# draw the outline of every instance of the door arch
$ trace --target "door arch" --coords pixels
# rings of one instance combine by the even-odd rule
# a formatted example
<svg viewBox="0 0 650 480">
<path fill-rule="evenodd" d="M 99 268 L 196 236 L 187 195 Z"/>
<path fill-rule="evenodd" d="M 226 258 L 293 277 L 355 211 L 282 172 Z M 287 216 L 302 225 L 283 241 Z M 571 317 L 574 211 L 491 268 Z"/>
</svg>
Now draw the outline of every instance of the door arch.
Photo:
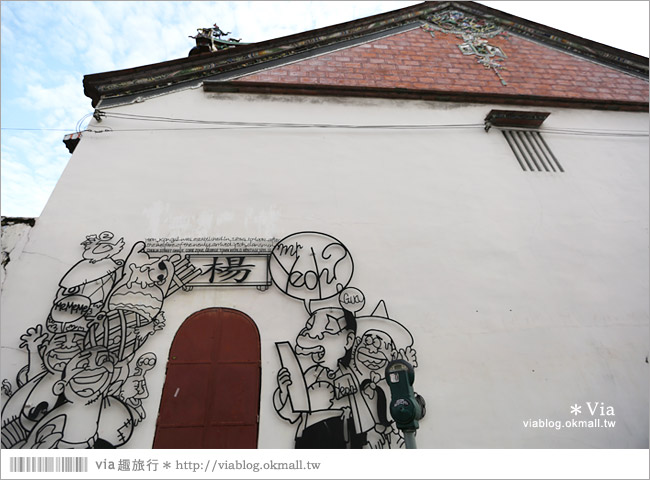
<svg viewBox="0 0 650 480">
<path fill-rule="evenodd" d="M 194 313 L 185 320 L 175 335 L 170 351 L 154 440 L 153 448 L 169 448 L 240 449 L 257 447 L 261 372 L 259 331 L 253 320 L 242 312 L 226 308 L 210 308 Z"/>
</svg>

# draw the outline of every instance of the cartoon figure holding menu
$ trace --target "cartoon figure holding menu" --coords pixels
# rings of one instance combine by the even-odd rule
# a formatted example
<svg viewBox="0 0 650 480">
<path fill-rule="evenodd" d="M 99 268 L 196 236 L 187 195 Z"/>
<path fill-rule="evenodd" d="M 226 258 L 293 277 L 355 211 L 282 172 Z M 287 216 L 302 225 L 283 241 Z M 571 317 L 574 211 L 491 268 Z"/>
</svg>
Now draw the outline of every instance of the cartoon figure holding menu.
<svg viewBox="0 0 650 480">
<path fill-rule="evenodd" d="M 300 356 L 309 358 L 309 367 L 303 372 L 296 357 L 292 361 L 293 351 L 287 341 L 276 344 L 282 360 L 285 365 L 278 373 L 278 387 L 274 394 L 274 405 L 279 415 L 292 423 L 298 422 L 298 429 L 296 435 L 296 448 L 346 448 L 348 437 L 347 412 L 343 403 L 336 402 L 335 381 L 340 364 L 349 364 L 355 339 L 356 323 L 353 315 L 341 309 L 325 308 L 316 311 L 310 316 L 305 326 L 297 336 L 295 353 Z"/>
<path fill-rule="evenodd" d="M 357 289 L 349 286 L 353 269 L 345 269 L 345 276 L 338 275 L 337 265 L 345 259 L 352 267 L 352 260 L 347 249 L 336 238 L 313 232 L 302 232 L 285 238 L 274 249 L 277 265 L 271 271 L 275 285 L 286 295 L 304 301 L 309 318 L 296 338 L 294 347 L 288 342 L 276 342 L 281 365 L 277 375 L 277 387 L 273 396 L 274 407 L 280 417 L 296 426 L 295 448 L 400 448 L 403 442 L 387 412 L 387 389 L 383 371 L 389 361 L 402 358 L 417 366 L 412 335 L 401 324 L 389 318 L 384 302 L 380 302 L 369 316 L 355 316 L 365 306 L 365 296 Z M 325 262 L 335 257 L 329 251 L 345 252 L 345 256 L 339 255 L 337 262 L 331 265 Z M 308 273 L 312 273 L 313 282 L 291 283 L 293 279 L 306 278 Z M 338 305 L 320 307 L 311 311 L 315 302 L 333 304 L 337 300 Z M 307 260 L 301 264 L 299 260 L 304 256 Z M 306 273 L 300 269 L 314 268 Z M 328 282 L 321 286 L 320 280 Z"/>
</svg>

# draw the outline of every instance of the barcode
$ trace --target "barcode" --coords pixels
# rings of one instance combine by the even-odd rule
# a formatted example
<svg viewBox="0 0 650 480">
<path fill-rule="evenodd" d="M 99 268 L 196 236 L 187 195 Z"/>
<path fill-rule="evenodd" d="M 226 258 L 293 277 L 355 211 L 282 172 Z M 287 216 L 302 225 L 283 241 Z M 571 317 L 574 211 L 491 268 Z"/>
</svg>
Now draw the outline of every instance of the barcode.
<svg viewBox="0 0 650 480">
<path fill-rule="evenodd" d="M 88 457 L 10 457 L 10 472 L 88 472 Z"/>
</svg>

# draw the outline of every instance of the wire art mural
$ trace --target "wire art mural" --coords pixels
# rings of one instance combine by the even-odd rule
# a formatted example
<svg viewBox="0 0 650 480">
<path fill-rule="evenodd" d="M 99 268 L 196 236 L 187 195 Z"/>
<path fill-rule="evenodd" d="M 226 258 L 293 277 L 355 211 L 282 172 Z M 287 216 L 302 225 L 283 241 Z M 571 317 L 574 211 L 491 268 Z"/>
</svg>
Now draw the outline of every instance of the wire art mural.
<svg viewBox="0 0 650 480">
<path fill-rule="evenodd" d="M 155 353 L 142 349 L 150 337 L 165 328 L 164 301 L 172 294 L 197 287 L 255 287 L 262 292 L 274 284 L 283 295 L 302 301 L 306 311 L 304 324 L 294 340 L 275 343 L 281 365 L 272 402 L 280 417 L 296 426 L 295 448 L 402 448 L 404 437 L 389 418 L 387 407 L 390 394 L 383 372 L 389 361 L 400 358 L 418 366 L 412 336 L 404 326 L 390 317 L 383 300 L 368 314 L 362 314 L 366 299 L 360 289 L 350 286 L 355 268 L 350 251 L 337 239 L 321 232 L 299 232 L 269 244 L 268 250 L 262 244 L 216 249 L 213 243 L 197 254 L 198 244 L 185 242 L 193 252 L 180 255 L 182 240 L 170 239 L 149 248 L 143 240 L 135 243 L 123 260 L 124 238 L 116 239 L 111 231 L 86 236 L 80 260 L 61 278 L 49 313 L 43 323 L 28 328 L 20 338 L 20 348 L 26 350 L 28 360 L 15 377 L 16 388 L 5 378 L 0 389 L 7 398 L 2 411 L 2 448 L 30 449 L 71 448 L 118 448 L 129 442 L 135 428 L 148 416 L 143 403 L 149 396 L 146 376 L 159 362 Z"/>
<path fill-rule="evenodd" d="M 500 60 L 508 58 L 502 49 L 488 43 L 490 38 L 500 35 L 505 35 L 504 29 L 484 19 L 480 19 L 456 10 L 447 10 L 442 12 L 433 14 L 426 17 L 427 22 L 421 27 L 435 38 L 436 31 L 453 34 L 461 37 L 464 43 L 458 45 L 463 55 L 473 55 L 477 57 L 477 62 L 487 68 L 492 69 L 503 85 L 508 86 L 499 71 L 505 68 Z"/>
<path fill-rule="evenodd" d="M 277 288 L 290 297 L 303 301 L 307 312 L 304 326 L 293 341 L 275 342 L 281 366 L 277 375 L 277 387 L 273 395 L 273 406 L 281 418 L 296 426 L 295 448 L 374 448 L 401 448 L 404 444 L 403 434 L 397 429 L 387 410 L 390 390 L 384 377 L 384 370 L 389 361 L 400 358 L 417 367 L 417 358 L 411 333 L 401 324 L 390 317 L 384 301 L 380 301 L 369 315 L 360 314 L 365 305 L 365 295 L 357 288 L 349 286 L 353 275 L 354 265 L 350 252 L 340 241 L 326 234 L 317 232 L 300 232 L 284 238 L 273 249 L 269 264 L 272 279 Z"/>
<path fill-rule="evenodd" d="M 126 246 L 123 237 L 116 241 L 112 232 L 105 231 L 97 235 L 89 235 L 81 244 L 84 248 L 81 259 L 62 278 L 44 329 L 42 324 L 31 327 L 22 335 L 20 347 L 28 351 L 28 363 L 17 373 L 15 393 L 8 379 L 2 382 L 3 393 L 9 396 L 2 410 L 2 448 L 116 448 L 128 443 L 135 427 L 147 417 L 142 401 L 148 397 L 146 374 L 157 365 L 155 353 L 140 351 L 148 338 L 165 327 L 163 301 L 178 290 L 189 290 L 188 284 L 203 272 L 177 254 L 153 257 L 146 252 L 144 242 L 136 242 L 124 260 L 116 258 Z"/>
</svg>

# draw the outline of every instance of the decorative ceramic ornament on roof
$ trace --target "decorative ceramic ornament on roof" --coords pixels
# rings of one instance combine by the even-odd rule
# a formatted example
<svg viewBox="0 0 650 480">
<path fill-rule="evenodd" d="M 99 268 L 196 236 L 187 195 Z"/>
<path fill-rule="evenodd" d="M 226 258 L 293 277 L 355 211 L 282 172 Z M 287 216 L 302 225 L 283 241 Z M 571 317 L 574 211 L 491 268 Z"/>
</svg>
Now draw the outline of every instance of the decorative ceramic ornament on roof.
<svg viewBox="0 0 650 480">
<path fill-rule="evenodd" d="M 464 55 L 476 55 L 478 63 L 493 70 L 504 86 L 508 85 L 498 71 L 505 68 L 495 57 L 507 58 L 502 49 L 488 43 L 488 39 L 504 33 L 503 29 L 495 24 L 484 19 L 480 19 L 456 10 L 447 10 L 442 12 L 433 14 L 426 17 L 427 24 L 423 25 L 423 29 L 435 37 L 435 31 L 453 34 L 461 37 L 465 43 L 457 45 Z"/>
<path fill-rule="evenodd" d="M 194 38 L 196 42 L 196 46 L 191 49 L 189 53 L 189 56 L 202 53 L 211 53 L 239 45 L 247 45 L 245 44 L 241 44 L 241 39 L 228 38 L 226 39 L 221 38 L 233 32 L 223 32 L 216 23 L 212 27 L 206 28 L 198 28 L 196 36 L 189 36 L 190 38 Z"/>
</svg>

